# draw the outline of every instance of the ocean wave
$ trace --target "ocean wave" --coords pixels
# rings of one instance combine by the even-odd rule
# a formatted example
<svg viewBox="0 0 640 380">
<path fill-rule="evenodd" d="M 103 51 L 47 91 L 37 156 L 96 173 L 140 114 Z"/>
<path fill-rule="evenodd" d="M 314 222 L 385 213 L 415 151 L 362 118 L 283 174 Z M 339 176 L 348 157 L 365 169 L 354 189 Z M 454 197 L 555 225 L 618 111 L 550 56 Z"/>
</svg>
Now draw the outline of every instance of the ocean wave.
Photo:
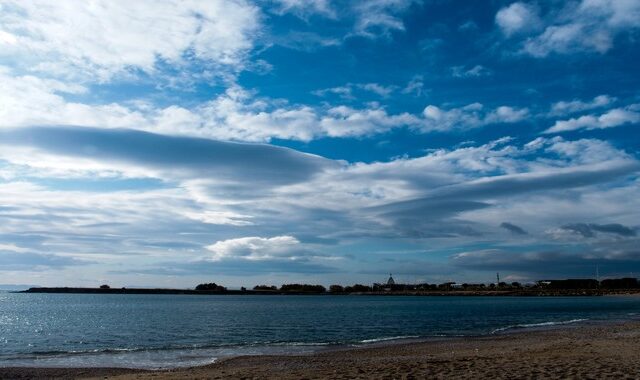
<svg viewBox="0 0 640 380">
<path fill-rule="evenodd" d="M 380 338 L 367 339 L 359 341 L 359 343 L 363 343 L 364 344 L 381 342 L 388 341 L 407 339 L 412 339 L 419 338 L 419 336 L 415 335 L 407 335 L 405 336 L 382 337 Z"/>
<path fill-rule="evenodd" d="M 559 321 L 550 321 L 537 323 L 525 324 L 510 325 L 508 326 L 495 329 L 490 333 L 493 334 L 512 329 L 526 328 L 545 327 L 551 326 L 562 325 L 577 323 L 586 321 L 589 319 L 571 319 L 573 320 Z"/>
<path fill-rule="evenodd" d="M 259 344 L 267 347 L 272 346 L 292 346 L 297 347 L 312 346 L 310 347 L 319 346 L 328 346 L 332 345 L 341 344 L 338 342 L 277 342 L 273 343 L 265 343 Z"/>
<path fill-rule="evenodd" d="M 177 353 L 219 350 L 225 350 L 242 352 L 245 350 L 259 350 L 263 349 L 267 351 L 271 348 L 278 348 L 293 347 L 299 349 L 337 345 L 342 344 L 339 342 L 297 342 L 268 341 L 264 342 L 256 342 L 205 344 L 177 345 L 169 345 L 157 347 L 122 347 L 100 348 L 81 350 L 61 350 L 35 351 L 11 355 L 0 355 L 0 360 L 13 360 L 38 359 L 60 357 L 85 356 L 112 354 L 134 354 L 148 352 L 148 353 L 171 352 L 173 351 Z"/>
</svg>

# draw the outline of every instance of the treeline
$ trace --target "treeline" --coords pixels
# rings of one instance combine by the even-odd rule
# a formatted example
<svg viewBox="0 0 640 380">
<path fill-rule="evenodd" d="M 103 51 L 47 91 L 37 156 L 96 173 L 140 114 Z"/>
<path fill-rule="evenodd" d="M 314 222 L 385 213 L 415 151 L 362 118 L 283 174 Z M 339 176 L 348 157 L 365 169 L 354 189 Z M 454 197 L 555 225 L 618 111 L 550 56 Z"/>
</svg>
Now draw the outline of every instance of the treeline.
<svg viewBox="0 0 640 380">
<path fill-rule="evenodd" d="M 433 290 L 438 291 L 458 289 L 471 290 L 475 290 L 496 289 L 496 284 L 491 284 L 487 286 L 484 284 L 457 284 L 449 282 L 441 284 L 430 284 L 426 283 L 420 284 L 373 284 L 372 286 L 359 284 L 345 286 L 336 284 L 332 285 L 327 290 L 323 285 L 301 284 L 284 284 L 279 287 L 272 285 L 257 285 L 252 288 L 253 292 L 268 293 L 355 293 L 380 292 L 387 292 L 428 291 Z M 207 283 L 196 286 L 195 290 L 210 291 L 226 291 L 228 288 L 212 283 Z M 516 282 L 509 284 L 502 282 L 497 287 L 501 289 L 508 289 L 521 288 L 520 284 Z M 240 291 L 248 291 L 243 286 Z"/>
<path fill-rule="evenodd" d="M 637 278 L 622 278 L 620 279 L 607 279 L 600 282 L 602 288 L 609 289 L 633 289 L 640 288 L 640 283 Z"/>
<path fill-rule="evenodd" d="M 603 289 L 607 290 L 626 289 L 640 289 L 640 283 L 637 278 L 620 278 L 618 279 L 607 279 L 600 281 L 593 279 L 579 279 L 549 280 L 539 281 L 533 284 L 522 284 L 518 282 L 501 282 L 497 284 L 461 283 L 449 282 L 438 284 L 423 283 L 419 284 L 376 284 L 370 285 L 357 284 L 346 286 L 335 284 L 326 289 L 323 285 L 301 284 L 284 284 L 279 287 L 272 285 L 255 285 L 250 293 L 327 293 L 338 294 L 361 293 L 400 292 L 461 291 L 506 291 L 546 289 L 555 290 Z M 226 292 L 227 288 L 212 282 L 200 284 L 194 288 L 198 291 L 207 291 Z M 246 288 L 242 287 L 241 292 L 247 292 Z"/>
<path fill-rule="evenodd" d="M 202 283 L 204 284 L 200 284 L 195 287 L 195 290 L 204 291 L 218 291 L 222 292 L 227 290 L 227 288 L 223 286 L 218 285 L 215 283 Z"/>
</svg>

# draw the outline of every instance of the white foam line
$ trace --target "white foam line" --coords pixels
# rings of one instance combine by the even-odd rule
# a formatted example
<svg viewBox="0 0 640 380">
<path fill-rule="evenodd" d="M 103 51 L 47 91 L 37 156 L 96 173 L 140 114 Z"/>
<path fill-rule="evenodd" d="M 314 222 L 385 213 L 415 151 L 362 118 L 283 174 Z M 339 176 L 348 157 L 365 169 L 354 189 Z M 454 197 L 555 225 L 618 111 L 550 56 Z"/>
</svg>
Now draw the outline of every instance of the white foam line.
<svg viewBox="0 0 640 380">
<path fill-rule="evenodd" d="M 370 339 L 361 340 L 360 343 L 372 343 L 385 341 L 396 340 L 404 339 L 419 338 L 419 336 L 412 335 L 410 336 L 402 336 L 386 337 Z"/>
<path fill-rule="evenodd" d="M 573 320 L 561 321 L 552 321 L 537 323 L 512 325 L 496 329 L 491 332 L 491 334 L 511 329 L 520 328 L 525 328 L 540 327 L 549 326 L 562 325 L 576 323 L 586 321 L 589 319 L 571 319 Z"/>
</svg>

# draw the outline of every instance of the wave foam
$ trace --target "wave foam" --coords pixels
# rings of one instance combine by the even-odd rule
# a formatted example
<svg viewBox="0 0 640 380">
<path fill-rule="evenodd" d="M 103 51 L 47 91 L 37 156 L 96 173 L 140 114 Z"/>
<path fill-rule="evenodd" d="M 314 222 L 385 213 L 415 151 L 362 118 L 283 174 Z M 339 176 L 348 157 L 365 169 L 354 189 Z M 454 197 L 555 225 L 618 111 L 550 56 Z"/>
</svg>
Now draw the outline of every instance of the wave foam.
<svg viewBox="0 0 640 380">
<path fill-rule="evenodd" d="M 419 338 L 419 336 L 413 335 L 410 335 L 406 336 L 401 336 L 385 337 L 369 339 L 362 340 L 358 343 L 365 343 L 363 344 L 372 343 L 396 340 L 406 339 Z"/>
<path fill-rule="evenodd" d="M 561 325 L 571 324 L 586 321 L 589 319 L 571 319 L 573 320 L 561 321 L 552 321 L 537 323 L 512 325 L 495 329 L 490 333 L 493 334 L 511 329 L 524 328 L 530 328 L 541 327 Z"/>
</svg>

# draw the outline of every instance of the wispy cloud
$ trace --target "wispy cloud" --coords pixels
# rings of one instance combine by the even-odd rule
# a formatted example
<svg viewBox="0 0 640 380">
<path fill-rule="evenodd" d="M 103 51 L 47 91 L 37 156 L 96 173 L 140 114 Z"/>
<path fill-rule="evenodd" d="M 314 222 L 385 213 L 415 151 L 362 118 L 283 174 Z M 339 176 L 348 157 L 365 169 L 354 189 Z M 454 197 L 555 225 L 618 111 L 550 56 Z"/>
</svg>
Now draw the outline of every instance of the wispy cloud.
<svg viewBox="0 0 640 380">
<path fill-rule="evenodd" d="M 507 37 L 518 36 L 522 39 L 522 52 L 531 56 L 542 58 L 552 54 L 567 54 L 583 52 L 590 52 L 605 53 L 613 47 L 615 38 L 619 35 L 636 30 L 640 27 L 640 5 L 633 1 L 597 0 L 582 0 L 578 2 L 567 2 L 559 9 L 554 9 L 541 16 L 536 6 L 523 2 L 513 3 L 499 10 L 496 15 L 496 23 Z"/>
<path fill-rule="evenodd" d="M 628 124 L 635 124 L 640 122 L 640 105 L 635 104 L 622 108 L 615 108 L 599 115 L 595 115 L 591 114 L 565 120 L 556 121 L 555 124 L 544 132 L 548 134 L 565 132 L 583 129 L 591 130 L 596 129 L 603 129 L 616 127 Z"/>
</svg>

